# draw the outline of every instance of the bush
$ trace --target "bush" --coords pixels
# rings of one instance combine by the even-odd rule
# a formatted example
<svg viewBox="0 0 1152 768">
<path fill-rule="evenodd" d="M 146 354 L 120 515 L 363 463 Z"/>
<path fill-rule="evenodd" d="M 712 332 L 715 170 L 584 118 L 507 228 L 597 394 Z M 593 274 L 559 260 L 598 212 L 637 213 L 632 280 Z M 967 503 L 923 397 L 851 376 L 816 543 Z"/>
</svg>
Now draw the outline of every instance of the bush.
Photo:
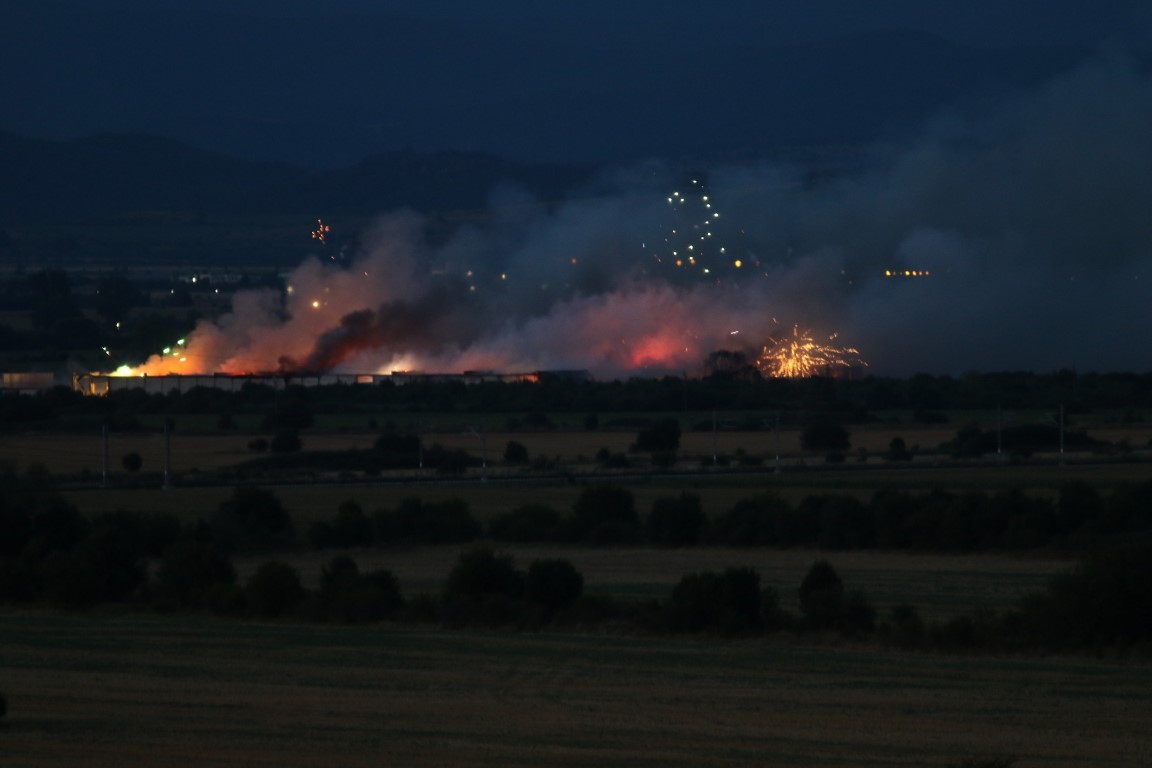
<svg viewBox="0 0 1152 768">
<path fill-rule="evenodd" d="M 534 560 L 529 566 L 524 582 L 524 597 L 529 604 L 541 607 L 549 616 L 572 605 L 583 595 L 584 578 L 569 561 L 561 559 Z"/>
<path fill-rule="evenodd" d="M 705 572 L 685 575 L 673 589 L 668 611 L 667 625 L 672 631 L 693 632 L 711 631 L 732 634 L 763 627 L 762 598 L 759 575 L 750 568 L 731 568 L 720 574 Z"/>
<path fill-rule="evenodd" d="M 679 422 L 674 419 L 663 419 L 654 425 L 639 432 L 633 447 L 635 451 L 646 452 L 670 453 L 674 456 L 680 445 L 681 431 Z"/>
<path fill-rule="evenodd" d="M 255 487 L 237 486 L 230 499 L 221 502 L 212 519 L 212 529 L 227 545 L 238 551 L 256 552 L 285 547 L 291 542 L 293 530 L 290 517 L 280 501 L 273 492 Z"/>
<path fill-rule="evenodd" d="M 129 452 L 124 455 L 121 460 L 122 467 L 129 473 L 135 473 L 139 471 L 143 464 L 143 460 L 140 454 L 136 452 Z"/>
<path fill-rule="evenodd" d="M 377 513 L 375 520 L 377 542 L 400 541 L 423 544 L 440 544 L 465 542 L 477 539 L 482 531 L 481 526 L 471 513 L 467 502 L 461 499 L 447 499 L 440 502 L 426 503 L 414 496 L 403 500 L 394 513 Z"/>
<path fill-rule="evenodd" d="M 297 570 L 288 565 L 274 560 L 262 564 L 250 578 L 245 589 L 248 604 L 253 613 L 258 616 L 274 618 L 290 613 L 300 603 L 304 596 L 304 591 Z"/>
<path fill-rule="evenodd" d="M 892 438 L 889 444 L 886 458 L 890 461 L 909 461 L 913 458 L 906 446 L 904 439 L 898 436 Z"/>
<path fill-rule="evenodd" d="M 918 649 L 924 647 L 927 638 L 925 626 L 915 607 L 907 604 L 903 604 L 892 607 L 890 619 L 885 631 L 888 641 L 897 647 L 905 649 Z"/>
<path fill-rule="evenodd" d="M 826 561 L 820 560 L 813 564 L 800 585 L 799 594 L 801 610 L 806 628 L 817 630 L 826 630 L 835 628 L 839 623 L 844 601 L 844 586 L 834 568 Z"/>
<path fill-rule="evenodd" d="M 556 541 L 562 537 L 560 514 L 550 507 L 542 504 L 525 504 L 507 513 L 494 517 L 489 523 L 489 531 L 491 538 L 498 541 L 519 542 L 533 542 Z"/>
<path fill-rule="evenodd" d="M 524 574 L 516 570 L 510 555 L 497 555 L 491 549 L 481 548 L 462 552 L 448 577 L 444 592 L 444 605 L 443 618 L 447 623 L 459 626 L 469 625 L 502 626 L 516 621 L 521 616 L 524 587 Z"/>
<path fill-rule="evenodd" d="M 505 463 L 513 465 L 523 465 L 528 463 L 529 455 L 528 451 L 525 445 L 517 441 L 508 441 L 503 456 Z"/>
<path fill-rule="evenodd" d="M 824 452 L 830 456 L 835 455 L 841 455 L 850 449 L 849 435 L 846 429 L 838 422 L 822 420 L 813 423 L 804 428 L 801 434 L 801 446 L 803 450 L 813 452 Z"/>
<path fill-rule="evenodd" d="M 631 492 L 623 487 L 608 485 L 599 485 L 587 488 L 579 495 L 574 505 L 573 533 L 577 539 L 593 544 L 604 545 L 637 543 L 640 538 L 639 518 L 635 508 L 634 498 Z"/>
<path fill-rule="evenodd" d="M 210 541 L 190 536 L 186 536 L 173 544 L 166 551 L 156 573 L 156 597 L 162 607 L 203 607 L 212 603 L 211 599 L 220 588 L 234 586 L 236 579 L 236 571 L 226 554 Z"/>
<path fill-rule="evenodd" d="M 275 454 L 286 454 L 299 452 L 303 446 L 299 433 L 294 431 L 281 431 L 274 434 L 269 443 L 269 450 Z"/>
<path fill-rule="evenodd" d="M 317 610 L 320 618 L 335 620 L 344 623 L 364 623 L 382 620 L 396 613 L 403 605 L 397 580 L 393 574 L 386 570 L 378 570 L 361 575 L 357 565 L 350 557 L 341 556 L 331 560 L 322 570 Z"/>
<path fill-rule="evenodd" d="M 677 497 L 662 497 L 655 500 L 645 522 L 645 529 L 649 543 L 674 547 L 693 546 L 699 544 L 706 521 L 699 494 L 683 492 Z"/>
</svg>

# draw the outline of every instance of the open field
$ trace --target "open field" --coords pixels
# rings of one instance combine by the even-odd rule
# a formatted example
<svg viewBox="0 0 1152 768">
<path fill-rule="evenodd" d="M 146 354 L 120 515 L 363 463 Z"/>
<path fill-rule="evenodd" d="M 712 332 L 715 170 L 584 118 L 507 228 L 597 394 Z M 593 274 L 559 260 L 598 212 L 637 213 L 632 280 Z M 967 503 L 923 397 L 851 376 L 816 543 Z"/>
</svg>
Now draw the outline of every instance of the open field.
<svg viewBox="0 0 1152 768">
<path fill-rule="evenodd" d="M 492 429 L 476 432 L 458 427 L 442 426 L 420 433 L 426 447 L 437 443 L 449 449 L 460 449 L 485 460 L 492 470 L 502 463 L 505 447 L 512 440 L 522 443 L 532 458 L 545 457 L 563 467 L 590 465 L 600 449 L 626 454 L 636 438 L 636 430 L 599 430 L 565 429 L 523 432 Z M 108 437 L 107 461 L 109 473 L 122 474 L 121 459 L 129 451 L 141 454 L 144 471 L 156 472 L 164 468 L 166 446 L 170 451 L 170 468 L 177 474 L 206 472 L 234 466 L 260 456 L 247 448 L 251 440 L 268 435 L 257 431 L 228 433 L 182 432 L 177 429 L 168 447 L 161 431 L 113 432 Z M 696 467 L 718 455 L 735 456 L 739 451 L 758 458 L 770 469 L 779 455 L 785 465 L 823 465 L 825 456 L 804 453 L 798 429 L 750 431 L 688 431 L 682 432 L 679 467 Z M 62 434 L 5 434 L 0 441 L 0 461 L 15 461 L 21 466 L 40 464 L 53 474 L 102 473 L 105 452 L 99 430 L 88 433 Z M 862 450 L 868 466 L 882 465 L 891 439 L 899 436 L 919 457 L 913 464 L 942 462 L 947 456 L 932 453 L 956 435 L 957 425 L 894 425 L 877 423 L 850 427 L 851 448 L 845 467 L 858 466 Z M 309 430 L 301 433 L 305 451 L 361 450 L 371 447 L 379 432 L 363 428 L 345 431 Z M 1089 435 L 1114 443 L 1124 441 L 1139 455 L 1146 455 L 1152 442 L 1152 425 L 1142 423 L 1123 426 L 1104 424 L 1086 429 Z M 1069 453 L 1068 459 L 1086 458 Z"/>
<path fill-rule="evenodd" d="M 180 767 L 537 766 L 954 766 L 966 757 L 1015 756 L 1017 768 L 1130 768 L 1152 763 L 1152 666 L 1113 660 L 958 657 L 898 653 L 856 645 L 800 645 L 778 640 L 719 641 L 555 634 L 460 633 L 390 627 L 342 627 L 230 622 L 201 617 L 7 615 L 0 615 L 0 686 L 10 705 L 0 736 L 3 764 L 31 768 L 151 766 Z"/>
</svg>

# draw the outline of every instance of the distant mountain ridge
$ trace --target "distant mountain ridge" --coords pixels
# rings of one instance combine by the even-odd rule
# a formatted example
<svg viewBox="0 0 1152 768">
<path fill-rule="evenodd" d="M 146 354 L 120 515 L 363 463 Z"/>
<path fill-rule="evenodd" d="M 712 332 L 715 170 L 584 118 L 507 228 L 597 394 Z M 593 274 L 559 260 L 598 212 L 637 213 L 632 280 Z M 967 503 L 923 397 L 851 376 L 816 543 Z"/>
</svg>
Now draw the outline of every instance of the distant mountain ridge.
<svg viewBox="0 0 1152 768">
<path fill-rule="evenodd" d="M 758 39 L 745 32 L 715 27 L 698 39 L 659 35 L 663 20 L 655 18 L 633 38 L 616 29 L 602 39 L 590 29 L 567 38 L 539 39 L 522 27 L 471 27 L 456 21 L 380 13 L 329 12 L 319 6 L 302 15 L 258 11 L 224 13 L 218 4 L 175 3 L 81 4 L 44 1 L 13 3 L 0 30 L 0 128 L 28 136 L 63 137 L 130 132 L 164 136 L 237 157 L 322 166 L 347 165 L 377 151 L 410 148 L 420 152 L 458 150 L 533 161 L 626 164 L 649 158 L 702 160 L 763 155 L 785 145 L 868 142 L 905 129 L 942 108 L 1035 85 L 1081 60 L 1085 51 L 1057 46 L 1008 49 L 965 45 L 909 29 L 870 30 L 815 39 Z"/>
<path fill-rule="evenodd" d="M 313 215 L 318 211 L 356 215 L 372 215 L 402 207 L 426 211 L 482 208 L 495 185 L 514 184 L 549 200 L 561 197 L 570 187 L 588 178 L 591 169 L 576 165 L 538 165 L 511 162 L 480 153 L 399 151 L 371 156 L 354 165 L 335 169 L 308 169 L 287 164 L 249 161 L 197 149 L 173 140 L 143 135 L 102 135 L 70 141 L 47 141 L 0 133 L 0 226 L 16 217 L 43 220 L 68 220 L 137 211 L 158 211 L 241 216 L 279 214 Z"/>
</svg>

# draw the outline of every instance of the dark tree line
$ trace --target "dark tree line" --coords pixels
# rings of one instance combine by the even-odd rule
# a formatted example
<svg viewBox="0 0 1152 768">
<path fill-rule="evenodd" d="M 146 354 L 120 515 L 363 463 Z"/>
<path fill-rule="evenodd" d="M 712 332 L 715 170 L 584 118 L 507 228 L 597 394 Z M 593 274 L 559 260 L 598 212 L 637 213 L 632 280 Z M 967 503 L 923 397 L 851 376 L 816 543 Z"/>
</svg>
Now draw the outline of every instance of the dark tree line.
<svg viewBox="0 0 1152 768">
<path fill-rule="evenodd" d="M 65 392 L 49 392 L 2 399 L 3 423 L 59 429 L 88 422 L 148 414 L 261 414 L 271 423 L 286 416 L 362 413 L 374 418 L 419 413 L 458 414 L 509 414 L 509 424 L 528 431 L 555 427 L 547 414 L 570 416 L 586 429 L 628 428 L 649 430 L 640 441 L 652 440 L 650 451 L 675 442 L 676 436 L 667 431 L 666 414 L 708 411 L 770 414 L 772 425 L 762 416 L 732 423 L 737 429 L 768 430 L 776 425 L 791 428 L 820 424 L 855 424 L 871 419 L 879 412 L 903 411 L 913 423 L 947 422 L 945 411 L 1046 410 L 1055 415 L 1062 406 L 1068 419 L 1096 410 L 1116 410 L 1132 419 L 1140 418 L 1140 410 L 1152 407 L 1152 374 L 1081 374 L 1065 371 L 1055 373 L 972 374 L 961 378 L 921 374 L 905 379 L 870 377 L 855 380 L 813 379 L 770 379 L 732 380 L 721 375 L 600 382 L 560 375 L 542 375 L 539 382 L 485 382 L 467 385 L 460 381 L 417 381 L 405 384 L 302 386 L 288 379 L 286 389 L 277 392 L 265 384 L 248 383 L 235 392 L 198 387 L 182 392 L 149 394 L 140 389 L 114 391 L 105 397 L 84 398 Z M 620 424 L 613 414 L 655 414 L 647 423 Z M 712 430 L 712 420 L 690 425 L 691 429 Z"/>
</svg>

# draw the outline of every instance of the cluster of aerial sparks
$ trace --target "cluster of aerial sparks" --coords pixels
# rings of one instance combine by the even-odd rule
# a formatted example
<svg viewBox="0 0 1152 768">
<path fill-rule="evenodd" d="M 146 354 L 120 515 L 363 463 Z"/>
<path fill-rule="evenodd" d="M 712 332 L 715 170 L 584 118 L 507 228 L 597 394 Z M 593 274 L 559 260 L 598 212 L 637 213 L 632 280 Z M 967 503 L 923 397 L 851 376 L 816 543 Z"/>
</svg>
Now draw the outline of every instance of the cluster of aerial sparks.
<svg viewBox="0 0 1152 768">
<path fill-rule="evenodd" d="M 790 335 L 772 336 L 764 347 L 756 365 L 763 375 L 778 378 L 802 378 L 831 375 L 840 370 L 849 370 L 866 365 L 855 348 L 837 346 L 832 343 L 837 339 L 837 333 L 829 336 L 826 344 L 816 341 L 809 330 L 801 330 L 798 325 L 794 325 Z"/>
<path fill-rule="evenodd" d="M 327 237 L 331 230 L 330 225 L 325 224 L 322 219 L 317 219 L 317 228 L 311 232 L 311 238 L 321 243 L 325 242 Z"/>
<path fill-rule="evenodd" d="M 672 268 L 672 279 L 685 280 L 692 276 L 719 283 L 727 276 L 733 276 L 741 270 L 759 269 L 760 261 L 729 240 L 741 238 L 743 230 L 733 231 L 716 207 L 712 196 L 701 178 L 692 178 L 687 181 L 686 192 L 672 191 L 666 199 L 672 224 L 657 243 L 641 243 L 654 265 Z"/>
</svg>

